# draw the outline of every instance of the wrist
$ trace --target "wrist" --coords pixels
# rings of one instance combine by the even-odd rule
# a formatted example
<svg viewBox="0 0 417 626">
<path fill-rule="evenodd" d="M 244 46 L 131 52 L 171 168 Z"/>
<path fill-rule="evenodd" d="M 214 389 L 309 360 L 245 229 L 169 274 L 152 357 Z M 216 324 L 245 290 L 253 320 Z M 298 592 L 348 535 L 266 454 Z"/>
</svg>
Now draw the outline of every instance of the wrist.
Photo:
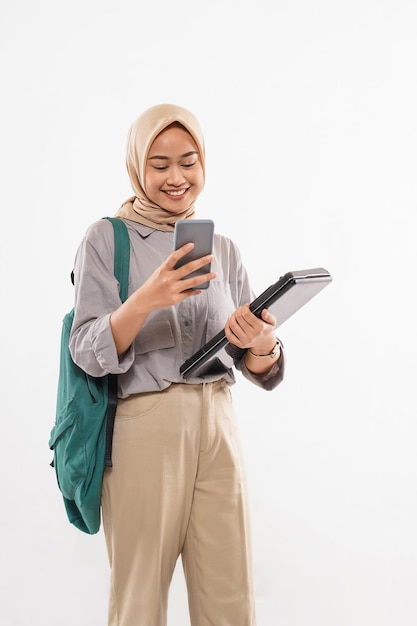
<svg viewBox="0 0 417 626">
<path fill-rule="evenodd" d="M 267 350 L 264 351 L 259 349 L 255 351 L 250 348 L 249 349 L 250 354 L 255 357 L 258 358 L 268 358 L 268 357 L 273 359 L 280 353 L 281 347 L 281 343 L 279 339 L 275 337 L 275 341 L 274 344 L 269 351 Z"/>
</svg>

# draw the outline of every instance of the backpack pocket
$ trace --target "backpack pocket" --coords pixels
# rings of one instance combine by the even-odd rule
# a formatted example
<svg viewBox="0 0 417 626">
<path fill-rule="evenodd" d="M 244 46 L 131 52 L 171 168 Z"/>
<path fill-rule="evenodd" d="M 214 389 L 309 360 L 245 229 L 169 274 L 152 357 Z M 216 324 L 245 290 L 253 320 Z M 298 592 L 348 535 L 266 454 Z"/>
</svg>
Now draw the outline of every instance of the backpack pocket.
<svg viewBox="0 0 417 626">
<path fill-rule="evenodd" d="M 60 490 L 65 498 L 73 499 L 78 485 L 85 479 L 87 472 L 86 447 L 85 435 L 81 427 L 81 422 L 78 408 L 74 399 L 71 399 L 66 406 L 64 406 L 58 414 L 56 422 L 51 432 L 49 443 L 50 449 L 54 451 L 54 465 Z"/>
</svg>

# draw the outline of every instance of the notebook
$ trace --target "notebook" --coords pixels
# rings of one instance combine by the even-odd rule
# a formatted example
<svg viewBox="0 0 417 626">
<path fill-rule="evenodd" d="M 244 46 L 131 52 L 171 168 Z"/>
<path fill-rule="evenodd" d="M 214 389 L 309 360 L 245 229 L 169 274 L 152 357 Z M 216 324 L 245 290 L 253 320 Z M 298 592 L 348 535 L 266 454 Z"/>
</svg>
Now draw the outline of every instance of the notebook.
<svg viewBox="0 0 417 626">
<path fill-rule="evenodd" d="M 264 308 L 269 308 L 276 318 L 276 327 L 279 326 L 315 296 L 332 281 L 332 277 L 326 269 L 320 267 L 311 269 L 292 271 L 281 276 L 278 281 L 271 285 L 250 303 L 250 310 L 259 318 Z M 183 378 L 188 378 L 210 360 L 221 348 L 225 347 L 228 343 L 223 329 L 211 339 L 181 365 L 180 372 Z"/>
</svg>

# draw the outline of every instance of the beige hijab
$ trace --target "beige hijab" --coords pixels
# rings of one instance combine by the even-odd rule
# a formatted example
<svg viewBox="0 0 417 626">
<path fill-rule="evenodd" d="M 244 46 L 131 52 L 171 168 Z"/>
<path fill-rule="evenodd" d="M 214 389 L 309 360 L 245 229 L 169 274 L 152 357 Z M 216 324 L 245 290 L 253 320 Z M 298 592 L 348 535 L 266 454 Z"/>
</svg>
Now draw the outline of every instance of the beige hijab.
<svg viewBox="0 0 417 626">
<path fill-rule="evenodd" d="M 174 215 L 151 201 L 147 195 L 145 185 L 145 169 L 148 152 L 157 135 L 172 123 L 177 122 L 183 125 L 190 134 L 197 145 L 203 169 L 203 175 L 205 171 L 205 153 L 204 140 L 199 123 L 192 113 L 182 107 L 170 104 L 160 104 L 147 109 L 132 125 L 128 134 L 126 164 L 132 187 L 135 195 L 127 200 L 120 208 L 116 214 L 117 217 L 123 217 L 163 231 L 172 231 L 177 220 L 193 217 L 194 213 L 194 204 L 190 205 L 183 213 Z"/>
</svg>

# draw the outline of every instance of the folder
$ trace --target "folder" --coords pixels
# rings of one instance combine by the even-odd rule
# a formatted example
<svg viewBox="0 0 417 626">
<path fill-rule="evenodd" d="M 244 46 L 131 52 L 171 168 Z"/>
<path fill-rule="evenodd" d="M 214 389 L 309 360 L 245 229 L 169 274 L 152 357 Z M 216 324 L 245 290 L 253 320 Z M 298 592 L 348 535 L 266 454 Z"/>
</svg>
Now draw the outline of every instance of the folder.
<svg viewBox="0 0 417 626">
<path fill-rule="evenodd" d="M 250 309 L 259 319 L 264 308 L 268 309 L 274 304 L 273 313 L 276 318 L 276 327 L 279 326 L 315 296 L 332 281 L 332 277 L 326 269 L 319 267 L 311 269 L 291 271 L 280 277 L 278 281 L 271 285 L 250 303 Z M 218 351 L 229 343 L 223 329 L 212 338 L 181 365 L 180 372 L 183 378 L 188 378 L 212 358 Z"/>
</svg>

